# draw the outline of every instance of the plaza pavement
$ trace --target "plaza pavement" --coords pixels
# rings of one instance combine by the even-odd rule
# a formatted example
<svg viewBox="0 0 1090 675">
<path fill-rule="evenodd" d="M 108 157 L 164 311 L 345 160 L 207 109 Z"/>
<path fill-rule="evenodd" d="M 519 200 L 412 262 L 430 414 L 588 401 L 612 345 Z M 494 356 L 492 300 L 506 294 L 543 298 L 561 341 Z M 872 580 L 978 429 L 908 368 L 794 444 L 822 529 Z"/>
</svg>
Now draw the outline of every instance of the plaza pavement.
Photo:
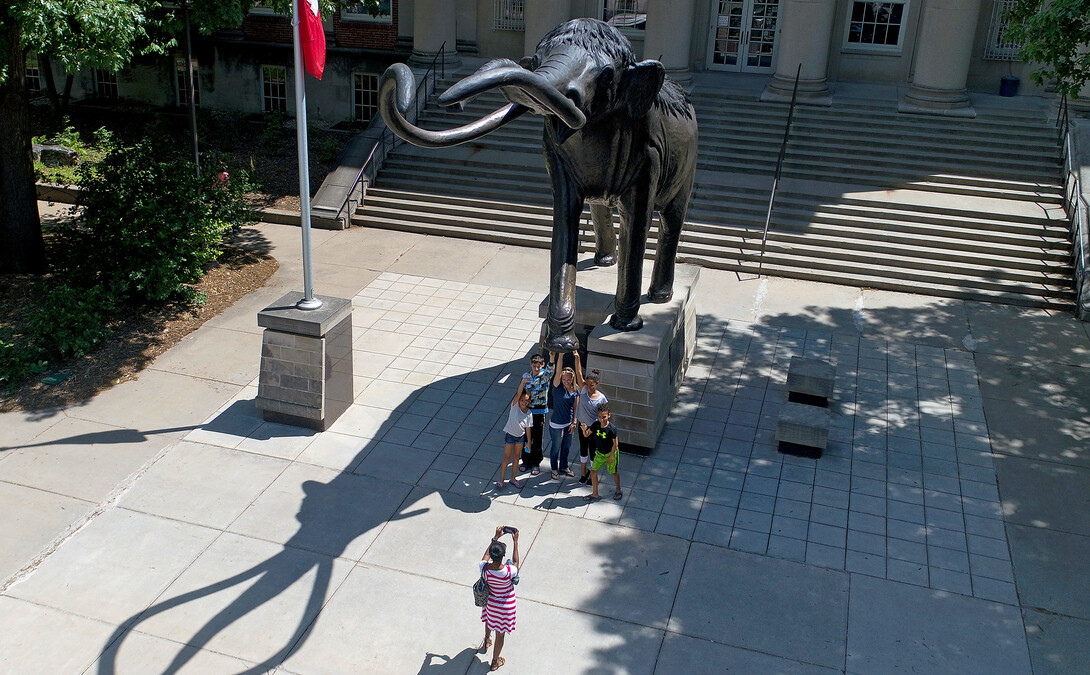
<svg viewBox="0 0 1090 675">
<path fill-rule="evenodd" d="M 588 489 L 571 479 L 530 478 L 522 490 L 494 488 L 504 408 L 538 338 L 537 305 L 547 292 L 547 251 L 360 228 L 313 232 L 316 291 L 353 299 L 355 403 L 326 433 L 264 423 L 254 406 L 260 340 L 255 313 L 301 283 L 299 229 L 265 223 L 242 233 L 248 245 L 274 253 L 282 267 L 270 282 L 161 356 L 138 377 L 71 408 L 0 415 L 0 673 L 478 673 L 488 669 L 474 649 L 483 631 L 469 591 L 481 553 L 497 523 L 520 527 L 523 561 L 516 629 L 503 650 L 511 673 L 1075 673 L 1090 663 L 1090 414 L 1090 337 L 1085 323 L 1042 311 L 703 270 L 699 287 L 697 352 L 661 440 L 648 458 L 622 457 L 623 500 L 585 504 Z M 772 436 L 788 362 L 793 354 L 825 358 L 837 363 L 833 431 L 824 457 L 813 460 L 778 454 Z"/>
</svg>

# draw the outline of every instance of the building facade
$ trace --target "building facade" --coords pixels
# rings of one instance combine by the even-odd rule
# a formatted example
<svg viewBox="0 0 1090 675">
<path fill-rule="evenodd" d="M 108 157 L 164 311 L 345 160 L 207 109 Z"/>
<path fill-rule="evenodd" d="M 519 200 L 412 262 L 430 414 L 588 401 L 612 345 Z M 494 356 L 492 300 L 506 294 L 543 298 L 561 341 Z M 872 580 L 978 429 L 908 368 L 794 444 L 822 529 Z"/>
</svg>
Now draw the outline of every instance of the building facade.
<svg viewBox="0 0 1090 675">
<path fill-rule="evenodd" d="M 661 59 L 672 77 L 686 83 L 696 71 L 749 73 L 770 78 L 762 96 L 767 100 L 789 99 L 798 73 L 800 99 L 805 103 L 829 105 L 839 83 L 864 82 L 897 86 L 902 111 L 951 115 L 973 115 L 968 91 L 999 93 L 1004 76 L 1020 78 L 1021 94 L 1048 94 L 1027 78 L 1030 67 L 1017 60 L 1017 46 L 1004 40 L 1004 10 L 1011 0 L 515 0 L 384 0 L 382 16 L 372 16 L 355 6 L 325 18 L 328 54 L 324 80 L 307 79 L 308 116 L 317 120 L 367 122 L 374 113 L 378 77 L 391 62 L 406 60 L 421 67 L 432 61 L 443 45 L 448 69 L 466 56 L 518 58 L 533 51 L 538 39 L 555 24 L 577 17 L 596 17 L 612 23 L 629 37 L 639 57 Z M 290 18 L 256 4 L 241 27 L 194 40 L 197 103 L 204 106 L 247 113 L 278 112 L 294 115 L 293 64 Z M 180 52 L 171 57 L 141 59 L 117 74 L 91 70 L 77 78 L 74 96 L 120 97 L 162 106 L 186 104 L 184 60 Z M 35 87 L 41 80 L 36 61 L 28 62 L 28 83 Z"/>
</svg>

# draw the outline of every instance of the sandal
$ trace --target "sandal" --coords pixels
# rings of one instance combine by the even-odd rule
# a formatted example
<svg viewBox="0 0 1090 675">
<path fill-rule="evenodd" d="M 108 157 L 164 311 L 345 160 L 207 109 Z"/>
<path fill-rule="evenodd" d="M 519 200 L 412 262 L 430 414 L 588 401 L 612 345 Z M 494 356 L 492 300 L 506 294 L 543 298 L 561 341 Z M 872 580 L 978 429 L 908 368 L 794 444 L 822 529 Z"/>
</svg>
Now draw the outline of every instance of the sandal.
<svg viewBox="0 0 1090 675">
<path fill-rule="evenodd" d="M 531 470 L 530 474 L 533 476 L 539 475 L 540 471 L 539 468 L 536 467 Z"/>
<path fill-rule="evenodd" d="M 522 486 L 521 482 L 516 479 L 513 479 L 510 481 L 513 486 L 517 488 L 521 488 Z"/>
<path fill-rule="evenodd" d="M 491 664 L 490 671 L 496 671 L 505 664 L 505 658 L 501 656 L 496 658 Z"/>
<path fill-rule="evenodd" d="M 556 470 L 551 472 L 551 477 L 553 480 L 557 480 L 559 478 L 559 474 Z"/>
<path fill-rule="evenodd" d="M 485 641 L 483 641 L 481 647 L 478 648 L 478 652 L 482 653 L 486 653 L 488 649 L 493 645 L 493 641 L 490 637 Z"/>
<path fill-rule="evenodd" d="M 596 495 L 587 495 L 583 497 L 583 501 L 586 502 L 593 502 L 597 501 L 601 499 L 601 497 Z"/>
<path fill-rule="evenodd" d="M 566 469 L 564 472 L 567 476 L 571 477 L 575 477 L 576 474 L 571 469 Z"/>
<path fill-rule="evenodd" d="M 614 500 L 618 500 L 622 499 L 623 495 L 622 490 L 618 490 L 614 493 L 613 498 Z"/>
<path fill-rule="evenodd" d="M 503 489 L 505 485 L 505 481 L 498 481 L 494 483 L 498 490 L 499 489 Z"/>
</svg>

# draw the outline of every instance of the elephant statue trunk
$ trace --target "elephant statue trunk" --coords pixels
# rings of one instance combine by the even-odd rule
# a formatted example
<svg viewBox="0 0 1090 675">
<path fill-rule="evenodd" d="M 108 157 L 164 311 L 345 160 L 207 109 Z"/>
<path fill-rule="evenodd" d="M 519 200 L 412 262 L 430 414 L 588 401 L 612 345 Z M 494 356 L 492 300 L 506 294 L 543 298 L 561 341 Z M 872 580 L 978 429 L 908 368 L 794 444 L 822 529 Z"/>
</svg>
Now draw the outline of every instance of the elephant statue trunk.
<svg viewBox="0 0 1090 675">
<path fill-rule="evenodd" d="M 575 280 L 580 220 L 585 204 L 590 201 L 595 227 L 597 264 L 619 263 L 617 291 L 610 325 L 624 332 L 642 327 L 639 311 L 643 260 L 653 212 L 658 210 L 662 224 L 648 300 L 663 303 L 671 298 L 677 247 L 695 177 L 697 136 L 696 114 L 683 89 L 665 77 L 663 65 L 656 61 L 637 62 L 628 39 L 611 26 L 594 19 L 576 19 L 555 27 L 539 42 L 536 52 L 517 63 L 508 59 L 492 60 L 439 96 L 440 105 L 455 105 L 497 88 L 510 103 L 473 123 L 442 131 L 423 130 L 403 118 L 408 106 L 405 92 L 413 90 L 412 72 L 402 64 L 393 64 L 381 78 L 378 107 L 391 130 L 406 141 L 425 147 L 447 147 L 481 138 L 528 111 L 546 117 L 542 144 L 553 191 L 553 230 L 546 348 L 564 352 L 579 346 L 575 336 Z M 611 221 L 614 207 L 621 215 L 619 250 Z"/>
</svg>

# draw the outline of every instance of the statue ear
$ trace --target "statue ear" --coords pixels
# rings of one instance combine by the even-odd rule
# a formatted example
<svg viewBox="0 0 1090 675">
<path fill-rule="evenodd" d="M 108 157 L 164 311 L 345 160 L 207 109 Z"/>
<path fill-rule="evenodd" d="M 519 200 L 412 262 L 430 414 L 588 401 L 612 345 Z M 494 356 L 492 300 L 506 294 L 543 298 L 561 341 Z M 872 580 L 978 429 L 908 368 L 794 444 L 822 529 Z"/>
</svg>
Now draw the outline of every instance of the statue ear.
<svg viewBox="0 0 1090 675">
<path fill-rule="evenodd" d="M 519 65 L 523 68 L 532 71 L 536 70 L 540 65 L 540 59 L 536 54 L 526 56 L 519 60 Z"/>
<path fill-rule="evenodd" d="M 619 93 L 619 101 L 623 101 L 627 106 L 630 117 L 637 119 L 646 116 L 664 82 L 665 74 L 665 68 L 659 61 L 651 60 L 645 60 L 627 68 L 623 76 Z"/>
</svg>

